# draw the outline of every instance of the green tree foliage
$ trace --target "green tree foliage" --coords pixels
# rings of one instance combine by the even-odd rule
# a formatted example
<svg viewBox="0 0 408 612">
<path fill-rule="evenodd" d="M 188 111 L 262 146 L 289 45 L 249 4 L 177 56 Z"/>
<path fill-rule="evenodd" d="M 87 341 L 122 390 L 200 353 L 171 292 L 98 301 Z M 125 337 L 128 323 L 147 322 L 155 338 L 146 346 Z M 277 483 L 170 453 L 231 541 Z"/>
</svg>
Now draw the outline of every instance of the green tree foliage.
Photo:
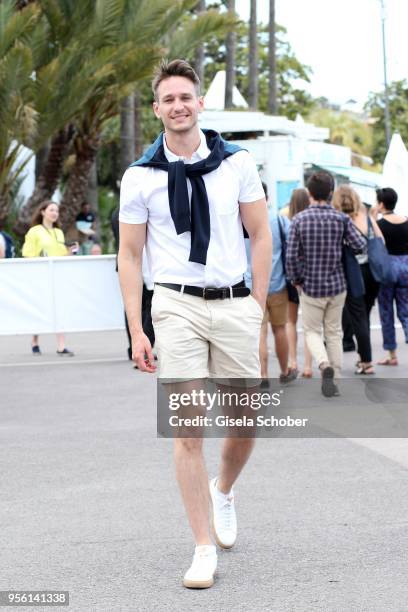
<svg viewBox="0 0 408 612">
<path fill-rule="evenodd" d="M 405 143 L 408 143 L 408 80 L 399 80 L 391 83 L 388 88 L 389 92 L 389 103 L 391 123 L 391 133 L 398 131 L 401 135 Z M 385 124 L 385 96 L 383 91 L 378 93 L 371 93 L 365 107 L 366 111 L 369 112 L 373 122 L 373 157 L 376 162 L 383 163 L 387 150 Z"/>
<path fill-rule="evenodd" d="M 27 7 L 23 13 L 15 13 L 15 5 L 13 0 L 3 0 L 0 4 L 0 222 L 4 221 L 7 215 L 7 209 L 9 202 L 9 194 L 12 184 L 18 177 L 17 159 L 21 153 L 23 143 L 31 142 L 35 130 L 36 120 L 36 112 L 33 105 L 34 91 L 34 84 L 31 77 L 34 63 L 32 51 L 29 44 L 32 33 L 39 18 L 39 11 L 35 6 Z M 22 169 L 26 163 L 21 160 L 18 166 Z"/>
<path fill-rule="evenodd" d="M 330 135 L 329 142 L 333 144 L 349 147 L 357 156 L 373 157 L 373 130 L 367 119 L 351 112 L 335 110 L 331 108 L 315 108 L 307 117 L 308 121 L 320 127 L 325 127 L 330 129 Z M 356 158 L 352 161 L 356 165 L 364 165 L 363 161 Z"/>
</svg>

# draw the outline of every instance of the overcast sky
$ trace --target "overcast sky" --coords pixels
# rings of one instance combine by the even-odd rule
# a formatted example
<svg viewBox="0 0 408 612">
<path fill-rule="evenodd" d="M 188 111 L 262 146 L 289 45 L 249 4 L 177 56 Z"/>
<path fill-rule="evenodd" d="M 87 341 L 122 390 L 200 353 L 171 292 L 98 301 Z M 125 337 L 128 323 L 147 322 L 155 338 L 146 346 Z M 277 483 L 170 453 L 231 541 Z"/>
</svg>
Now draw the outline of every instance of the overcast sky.
<svg viewBox="0 0 408 612">
<path fill-rule="evenodd" d="M 313 69 L 311 84 L 305 86 L 314 97 L 324 96 L 336 103 L 342 104 L 351 98 L 357 100 L 359 108 L 364 104 L 370 91 L 380 91 L 383 86 L 383 68 L 381 18 L 381 5 L 379 0 L 276 0 L 276 22 L 287 29 L 287 38 L 299 60 Z M 408 0 L 385 0 L 386 10 L 386 35 L 388 64 L 388 81 L 408 78 Z M 258 21 L 268 21 L 269 0 L 258 0 Z M 236 0 L 237 10 L 242 18 L 249 19 L 249 0 Z"/>
</svg>

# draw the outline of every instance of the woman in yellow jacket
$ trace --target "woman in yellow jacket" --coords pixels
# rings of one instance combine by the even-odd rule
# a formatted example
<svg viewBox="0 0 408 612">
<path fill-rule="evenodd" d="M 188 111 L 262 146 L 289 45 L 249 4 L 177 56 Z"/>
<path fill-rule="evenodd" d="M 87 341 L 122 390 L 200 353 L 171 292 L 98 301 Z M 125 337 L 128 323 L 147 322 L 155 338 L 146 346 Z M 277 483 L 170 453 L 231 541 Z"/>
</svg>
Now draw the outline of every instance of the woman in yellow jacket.
<svg viewBox="0 0 408 612">
<path fill-rule="evenodd" d="M 34 214 L 30 229 L 26 235 L 22 251 L 23 257 L 46 257 L 63 256 L 74 254 L 78 247 L 76 242 L 69 249 L 65 244 L 64 235 L 58 224 L 58 220 L 59 214 L 58 205 L 53 202 L 48 200 L 41 204 Z M 63 333 L 57 333 L 57 354 L 63 356 L 72 356 L 75 354 L 65 347 L 65 339 Z M 40 348 L 38 344 L 38 335 L 34 335 L 32 339 L 32 351 L 36 356 L 41 354 Z"/>
</svg>

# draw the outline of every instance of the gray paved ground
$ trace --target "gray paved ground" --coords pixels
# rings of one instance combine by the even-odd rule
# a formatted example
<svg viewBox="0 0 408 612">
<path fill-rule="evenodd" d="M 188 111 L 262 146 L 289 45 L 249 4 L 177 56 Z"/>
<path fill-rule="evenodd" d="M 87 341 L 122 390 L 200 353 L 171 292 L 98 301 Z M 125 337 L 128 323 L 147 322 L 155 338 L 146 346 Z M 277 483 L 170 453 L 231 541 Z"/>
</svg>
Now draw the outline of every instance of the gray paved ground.
<svg viewBox="0 0 408 612">
<path fill-rule="evenodd" d="M 405 440 L 293 439 L 260 440 L 252 458 L 236 488 L 240 535 L 235 549 L 219 553 L 219 571 L 215 587 L 206 591 L 187 591 L 181 585 L 181 578 L 191 561 L 193 545 L 175 484 L 171 454 L 171 441 L 155 438 L 155 379 L 133 370 L 123 356 L 126 342 L 122 332 L 71 334 L 68 343 L 78 355 L 65 361 L 55 355 L 54 337 L 41 337 L 42 357 L 31 357 L 28 337 L 0 338 L 0 449 L 2 492 L 0 501 L 1 589 L 69 589 L 72 612 L 156 611 L 167 610 L 249 611 L 400 612 L 408 610 L 408 517 L 408 445 Z M 399 329 L 401 365 L 380 374 L 401 377 L 408 375 L 408 351 Z M 210 473 L 215 474 L 220 441 L 208 441 L 206 451 Z M 345 375 L 351 375 L 355 355 L 346 354 Z M 381 356 L 379 332 L 373 332 L 376 359 Z M 276 361 L 271 359 L 271 374 L 276 374 Z"/>
</svg>

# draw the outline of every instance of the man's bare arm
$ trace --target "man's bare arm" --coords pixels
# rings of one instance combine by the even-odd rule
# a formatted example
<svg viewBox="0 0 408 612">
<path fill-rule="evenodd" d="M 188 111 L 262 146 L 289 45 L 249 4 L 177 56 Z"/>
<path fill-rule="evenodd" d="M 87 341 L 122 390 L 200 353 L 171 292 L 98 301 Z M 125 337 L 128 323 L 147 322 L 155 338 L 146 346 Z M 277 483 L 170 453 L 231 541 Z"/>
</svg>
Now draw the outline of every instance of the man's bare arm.
<svg viewBox="0 0 408 612">
<path fill-rule="evenodd" d="M 143 285 L 142 268 L 143 247 L 145 243 L 146 229 L 146 224 L 128 224 L 120 222 L 119 226 L 120 234 L 118 261 L 118 267 L 120 283 L 132 341 L 132 348 L 133 358 L 140 370 L 152 373 L 156 370 L 151 344 L 143 330 L 141 318 L 141 309 Z M 148 362 L 145 361 L 145 352 L 147 356 Z"/>
<path fill-rule="evenodd" d="M 249 235 L 251 251 L 252 273 L 252 294 L 264 310 L 265 307 L 267 294 L 270 278 L 272 266 L 272 240 L 267 211 L 266 200 L 263 198 L 252 203 L 240 204 L 240 212 L 242 221 Z"/>
</svg>

